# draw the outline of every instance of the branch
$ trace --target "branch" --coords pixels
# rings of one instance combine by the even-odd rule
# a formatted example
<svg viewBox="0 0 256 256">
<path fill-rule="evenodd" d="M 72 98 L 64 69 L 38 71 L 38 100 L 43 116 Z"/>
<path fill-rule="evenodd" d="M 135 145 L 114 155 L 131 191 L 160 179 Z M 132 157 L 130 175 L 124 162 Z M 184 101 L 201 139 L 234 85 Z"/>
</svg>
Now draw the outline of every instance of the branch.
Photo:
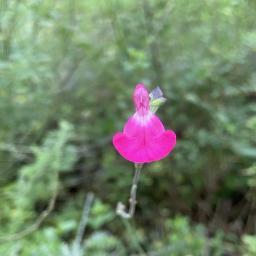
<svg viewBox="0 0 256 256">
<path fill-rule="evenodd" d="M 53 210 L 55 205 L 56 200 L 58 193 L 58 181 L 56 181 L 56 186 L 53 194 L 49 202 L 48 207 L 44 210 L 33 224 L 27 228 L 19 232 L 9 235 L 0 237 L 0 244 L 3 243 L 12 241 L 19 240 L 29 235 L 38 229 L 43 222 Z"/>
<path fill-rule="evenodd" d="M 89 213 L 92 206 L 92 205 L 94 198 L 94 194 L 91 192 L 89 192 L 87 196 L 85 201 L 82 215 L 78 229 L 74 243 L 78 245 L 80 245 L 82 241 L 82 238 L 84 234 L 89 218 Z"/>
</svg>

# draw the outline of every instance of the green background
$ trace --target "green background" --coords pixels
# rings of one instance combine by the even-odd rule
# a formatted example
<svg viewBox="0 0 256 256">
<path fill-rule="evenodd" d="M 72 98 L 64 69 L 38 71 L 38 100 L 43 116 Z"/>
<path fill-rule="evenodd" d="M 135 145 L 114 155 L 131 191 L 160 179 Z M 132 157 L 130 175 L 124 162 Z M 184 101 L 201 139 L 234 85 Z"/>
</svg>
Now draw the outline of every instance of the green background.
<svg viewBox="0 0 256 256">
<path fill-rule="evenodd" d="M 256 2 L 247 0 L 96 0 L 61 0 L 0 0 L 0 256 L 25 256 L 140 255 L 187 256 L 256 255 L 255 215 L 256 165 Z M 134 219 L 129 221 L 123 220 L 115 214 L 116 203 L 120 201 L 127 203 L 134 170 L 133 165 L 119 156 L 114 149 L 111 142 L 113 134 L 122 128 L 126 120 L 134 111 L 131 97 L 134 87 L 139 82 L 145 83 L 150 90 L 159 85 L 168 101 L 157 112 L 166 127 L 175 131 L 177 135 L 177 147 L 165 160 L 146 165 L 143 169 L 138 189 L 138 203 Z M 84 204 L 90 212 L 86 228 L 79 243 L 76 238 L 80 230 Z M 93 194 L 93 203 L 88 206 L 88 196 Z"/>
</svg>

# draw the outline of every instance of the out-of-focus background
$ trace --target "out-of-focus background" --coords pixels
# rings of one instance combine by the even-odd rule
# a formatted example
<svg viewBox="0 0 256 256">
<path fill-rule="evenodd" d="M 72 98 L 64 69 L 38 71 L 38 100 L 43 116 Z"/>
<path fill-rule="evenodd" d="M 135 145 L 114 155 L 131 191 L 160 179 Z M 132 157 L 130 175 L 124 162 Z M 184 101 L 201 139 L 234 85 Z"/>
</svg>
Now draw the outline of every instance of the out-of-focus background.
<svg viewBox="0 0 256 256">
<path fill-rule="evenodd" d="M 144 0 L 139 1 L 131 0 L 65 0 L 61 1 L 41 0 L 1 0 L 0 5 L 0 239 L 0 256 L 56 256 L 109 255 L 212 256 L 256 255 L 256 95 L 256 2 L 247 0 Z M 159 85 L 168 101 L 157 111 L 165 125 L 177 132 L 177 146 L 171 155 L 162 161 L 146 165 L 142 173 L 138 189 L 138 203 L 135 216 L 131 221 L 123 220 L 114 213 L 118 200 L 127 203 L 134 170 L 133 165 L 122 158 L 116 153 L 111 143 L 112 135 L 122 128 L 128 116 L 133 113 L 132 92 L 137 82 L 143 82 L 151 89 Z"/>
</svg>

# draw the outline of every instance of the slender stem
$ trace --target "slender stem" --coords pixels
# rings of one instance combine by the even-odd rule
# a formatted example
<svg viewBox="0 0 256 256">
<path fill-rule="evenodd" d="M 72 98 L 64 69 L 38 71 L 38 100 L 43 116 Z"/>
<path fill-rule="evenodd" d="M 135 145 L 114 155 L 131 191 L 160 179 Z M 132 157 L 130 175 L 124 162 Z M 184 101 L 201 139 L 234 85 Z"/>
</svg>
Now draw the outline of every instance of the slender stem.
<svg viewBox="0 0 256 256">
<path fill-rule="evenodd" d="M 140 175 L 143 165 L 144 164 L 135 164 L 135 173 L 133 179 L 133 181 L 130 192 L 129 207 L 128 213 L 127 211 L 126 213 L 126 208 L 124 204 L 120 202 L 117 204 L 116 213 L 122 217 L 128 219 L 128 218 L 132 218 L 135 212 L 136 205 L 137 203 L 136 199 L 137 187 Z"/>
<path fill-rule="evenodd" d="M 0 244 L 7 242 L 18 240 L 19 240 L 29 235 L 37 230 L 48 216 L 49 216 L 52 211 L 53 211 L 58 194 L 59 182 L 58 178 L 58 174 L 56 174 L 56 177 L 54 183 L 54 191 L 52 196 L 47 207 L 39 216 L 33 224 L 21 231 L 16 233 L 1 237 L 0 238 Z"/>
<path fill-rule="evenodd" d="M 87 224 L 88 223 L 90 210 L 92 206 L 94 198 L 94 194 L 91 192 L 90 191 L 86 197 L 85 201 L 82 215 L 78 229 L 75 240 L 75 244 L 76 244 L 79 246 L 82 242 L 83 235 L 84 235 Z"/>
</svg>

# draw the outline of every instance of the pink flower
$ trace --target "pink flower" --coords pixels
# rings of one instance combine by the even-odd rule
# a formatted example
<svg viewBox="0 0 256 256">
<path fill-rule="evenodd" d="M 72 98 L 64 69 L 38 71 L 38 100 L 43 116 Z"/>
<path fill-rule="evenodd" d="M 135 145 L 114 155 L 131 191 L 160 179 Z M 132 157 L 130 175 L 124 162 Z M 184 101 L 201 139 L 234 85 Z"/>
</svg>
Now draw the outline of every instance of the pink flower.
<svg viewBox="0 0 256 256">
<path fill-rule="evenodd" d="M 124 127 L 123 132 L 117 132 L 113 137 L 113 144 L 115 148 L 119 153 L 123 157 L 129 161 L 136 163 L 146 163 L 160 160 L 167 156 L 171 152 L 175 146 L 176 142 L 176 136 L 174 132 L 170 130 L 165 130 L 164 126 L 160 120 L 155 114 L 150 111 L 150 99 L 148 91 L 146 87 L 142 84 L 138 84 L 135 89 L 133 95 L 133 99 L 136 111 L 128 120 Z"/>
</svg>

